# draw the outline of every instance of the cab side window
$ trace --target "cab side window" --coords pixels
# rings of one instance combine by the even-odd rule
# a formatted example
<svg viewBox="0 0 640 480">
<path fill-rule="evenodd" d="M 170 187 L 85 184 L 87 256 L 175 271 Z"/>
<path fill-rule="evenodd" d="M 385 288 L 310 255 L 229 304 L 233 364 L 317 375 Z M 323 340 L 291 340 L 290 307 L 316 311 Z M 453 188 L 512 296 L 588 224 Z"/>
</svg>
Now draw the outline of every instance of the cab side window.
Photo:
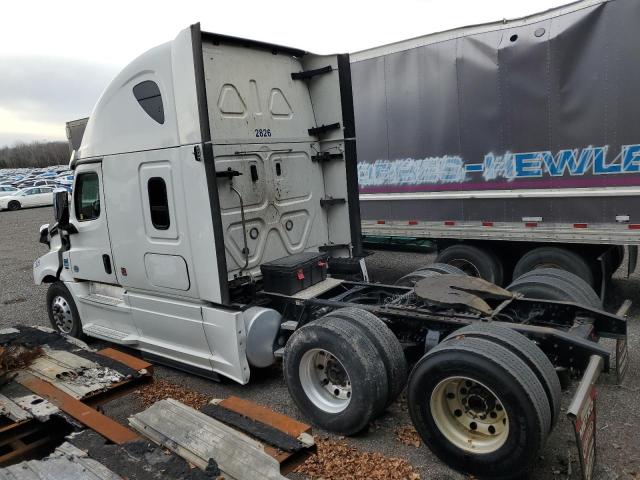
<svg viewBox="0 0 640 480">
<path fill-rule="evenodd" d="M 93 172 L 89 172 L 78 175 L 74 192 L 74 204 L 76 217 L 78 221 L 87 221 L 97 219 L 100 215 L 99 179 L 97 173 Z"/>
<path fill-rule="evenodd" d="M 149 198 L 150 213 L 151 221 L 154 227 L 159 230 L 168 230 L 170 226 L 170 218 L 166 183 L 162 177 L 153 177 L 148 180 L 147 186 Z"/>
</svg>

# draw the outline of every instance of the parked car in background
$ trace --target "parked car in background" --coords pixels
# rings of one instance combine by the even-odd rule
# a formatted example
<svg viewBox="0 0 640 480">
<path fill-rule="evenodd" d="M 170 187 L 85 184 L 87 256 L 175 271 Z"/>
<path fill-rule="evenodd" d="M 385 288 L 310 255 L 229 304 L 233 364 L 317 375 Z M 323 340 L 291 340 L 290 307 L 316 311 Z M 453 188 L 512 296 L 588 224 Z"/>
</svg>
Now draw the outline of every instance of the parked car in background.
<svg viewBox="0 0 640 480">
<path fill-rule="evenodd" d="M 53 188 L 48 186 L 43 187 L 33 187 L 21 190 L 13 194 L 1 197 L 0 198 L 0 210 L 17 210 L 26 207 L 45 206 L 53 204 Z"/>
<path fill-rule="evenodd" d="M 10 196 L 11 195 L 15 195 L 20 190 L 15 187 L 8 185 L 0 185 L 0 197 Z"/>
</svg>

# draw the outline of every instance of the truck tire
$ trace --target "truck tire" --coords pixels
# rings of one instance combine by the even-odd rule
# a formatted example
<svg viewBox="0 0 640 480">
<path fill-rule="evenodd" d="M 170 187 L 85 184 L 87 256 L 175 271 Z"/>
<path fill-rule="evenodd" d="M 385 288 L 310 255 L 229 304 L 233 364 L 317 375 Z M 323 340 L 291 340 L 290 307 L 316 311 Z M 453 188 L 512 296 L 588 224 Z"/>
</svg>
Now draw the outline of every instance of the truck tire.
<svg viewBox="0 0 640 480">
<path fill-rule="evenodd" d="M 583 279 L 568 271 L 555 268 L 539 268 L 531 271 L 514 280 L 516 281 L 533 276 L 546 276 L 560 279 L 568 283 L 578 289 L 589 302 L 588 304 L 597 308 L 602 309 L 602 301 L 592 287 L 587 284 Z"/>
<path fill-rule="evenodd" d="M 393 285 L 399 286 L 410 287 L 414 287 L 417 282 L 423 279 L 441 275 L 441 273 L 433 271 L 425 270 L 419 270 L 405 275 L 397 280 Z"/>
<path fill-rule="evenodd" d="M 416 272 L 430 271 L 435 272 L 442 274 L 450 274 L 465 275 L 464 271 L 452 265 L 444 263 L 432 263 L 419 268 Z"/>
<path fill-rule="evenodd" d="M 612 271 L 612 275 L 622 266 L 625 256 L 626 250 L 624 245 L 616 245 L 611 248 L 614 248 L 614 258 Z"/>
<path fill-rule="evenodd" d="M 57 281 L 49 285 L 46 297 L 48 314 L 50 322 L 53 328 L 62 333 L 78 338 L 82 338 L 83 334 L 81 320 L 75 303 L 71 294 L 63 282 Z"/>
<path fill-rule="evenodd" d="M 20 202 L 16 200 L 11 200 L 13 201 L 10 201 L 7 207 L 10 211 L 15 211 L 20 209 L 21 207 L 21 206 Z"/>
<path fill-rule="evenodd" d="M 540 381 L 527 365 L 514 353 L 498 344 L 481 338 L 455 337 L 438 345 L 419 360 L 410 375 L 408 387 L 408 405 L 413 424 L 426 444 L 441 460 L 457 470 L 483 478 L 523 478 L 548 436 L 551 417 L 549 402 Z"/>
<path fill-rule="evenodd" d="M 331 317 L 336 317 L 351 321 L 358 325 L 363 331 L 376 348 L 384 364 L 387 373 L 388 393 L 388 397 L 384 409 L 393 403 L 405 387 L 408 375 L 408 369 L 406 359 L 401 345 L 398 339 L 382 320 L 372 313 L 362 309 L 354 308 L 344 308 L 330 312 Z"/>
<path fill-rule="evenodd" d="M 457 330 L 448 336 L 444 341 L 454 337 L 460 337 L 483 338 L 498 344 L 506 348 L 523 360 L 536 376 L 544 389 L 551 409 L 551 430 L 556 425 L 561 409 L 561 385 L 554 366 L 540 348 L 532 341 L 520 333 L 509 328 L 489 323 L 477 323 Z"/>
<path fill-rule="evenodd" d="M 594 308 L 601 309 L 602 307 L 598 300 L 595 302 L 583 293 L 575 286 L 562 279 L 549 276 L 537 275 L 531 275 L 520 278 L 508 286 L 506 290 L 523 294 L 526 298 L 548 300 L 567 301 Z"/>
<path fill-rule="evenodd" d="M 387 375 L 385 366 L 376 348 L 360 328 L 343 319 L 336 318 L 330 323 L 325 321 L 331 317 L 323 317 L 296 330 L 286 344 L 284 355 L 284 376 L 290 395 L 302 413 L 316 426 L 341 435 L 350 435 L 363 430 L 374 416 L 384 408 L 388 393 Z"/>
<path fill-rule="evenodd" d="M 458 268 L 468 275 L 478 277 L 500 286 L 502 285 L 504 274 L 502 262 L 494 253 L 486 249 L 471 245 L 459 244 L 445 248 L 436 258 L 436 263 L 445 263 L 454 266 Z"/>
<path fill-rule="evenodd" d="M 514 269 L 513 278 L 519 278 L 525 273 L 540 268 L 555 268 L 568 271 L 576 275 L 581 278 L 593 288 L 595 288 L 595 284 L 594 275 L 588 261 L 580 255 L 568 249 L 560 247 L 539 247 L 528 252 L 519 259 Z"/>
</svg>

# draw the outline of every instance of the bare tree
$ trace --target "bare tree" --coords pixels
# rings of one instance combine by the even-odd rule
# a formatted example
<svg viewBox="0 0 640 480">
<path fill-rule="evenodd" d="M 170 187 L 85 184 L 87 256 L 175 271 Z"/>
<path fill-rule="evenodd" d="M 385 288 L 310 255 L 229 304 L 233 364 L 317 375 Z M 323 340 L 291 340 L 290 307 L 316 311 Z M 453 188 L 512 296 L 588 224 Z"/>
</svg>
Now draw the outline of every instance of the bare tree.
<svg viewBox="0 0 640 480">
<path fill-rule="evenodd" d="M 68 163 L 69 157 L 69 148 L 67 142 L 40 142 L 36 141 L 31 143 L 17 143 L 13 146 L 0 148 L 0 168 L 39 167 L 43 167 L 55 165 L 62 165 Z"/>
</svg>

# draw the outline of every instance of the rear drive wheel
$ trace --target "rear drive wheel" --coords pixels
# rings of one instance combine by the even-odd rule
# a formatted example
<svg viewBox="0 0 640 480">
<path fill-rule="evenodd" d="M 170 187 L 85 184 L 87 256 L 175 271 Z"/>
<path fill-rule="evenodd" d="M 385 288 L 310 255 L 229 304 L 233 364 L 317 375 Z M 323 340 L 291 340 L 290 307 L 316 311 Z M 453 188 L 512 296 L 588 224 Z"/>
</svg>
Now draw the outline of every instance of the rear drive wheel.
<svg viewBox="0 0 640 480">
<path fill-rule="evenodd" d="M 530 368 L 514 353 L 498 344 L 479 338 L 454 337 L 431 350 L 416 364 L 409 378 L 408 393 L 409 409 L 414 425 L 427 446 L 443 461 L 452 467 L 469 474 L 489 478 L 520 478 L 526 473 L 548 435 L 551 415 L 548 401 L 542 385 Z"/>
<path fill-rule="evenodd" d="M 601 309 L 602 307 L 599 299 L 595 301 L 584 294 L 579 288 L 563 279 L 549 276 L 537 275 L 530 275 L 521 277 L 508 286 L 507 290 L 523 294 L 527 298 L 548 300 L 567 301 L 594 308 Z"/>
<path fill-rule="evenodd" d="M 452 265 L 445 263 L 432 263 L 419 268 L 416 272 L 420 272 L 427 271 L 437 272 L 443 274 L 448 274 L 465 275 L 464 271 Z"/>
<path fill-rule="evenodd" d="M 9 202 L 8 207 L 9 210 L 13 211 L 17 210 L 21 208 L 21 206 L 20 202 L 16 200 L 13 200 Z"/>
<path fill-rule="evenodd" d="M 50 322 L 53 328 L 64 334 L 67 334 L 80 339 L 83 335 L 80 317 L 75 303 L 71 294 L 63 282 L 58 282 L 50 284 L 47 294 L 47 305 Z"/>
<path fill-rule="evenodd" d="M 431 263 L 433 264 L 426 265 L 402 277 L 395 282 L 395 285 L 402 286 L 414 287 L 417 282 L 423 279 L 443 274 L 450 274 L 465 275 L 465 272 L 455 266 L 444 263 Z"/>
<path fill-rule="evenodd" d="M 324 317 L 296 330 L 288 341 L 284 353 L 284 374 L 289 392 L 301 412 L 315 425 L 329 431 L 344 435 L 354 434 L 364 429 L 372 418 L 384 408 L 388 394 L 387 373 L 383 362 L 376 348 L 360 328 L 341 318 Z"/>
<path fill-rule="evenodd" d="M 555 268 L 541 268 L 530 271 L 524 274 L 520 277 L 514 280 L 514 283 L 522 279 L 529 278 L 533 276 L 543 276 L 556 278 L 569 285 L 579 290 L 581 295 L 588 301 L 587 305 L 590 305 L 596 308 L 602 309 L 602 301 L 590 285 L 581 278 L 574 274 L 568 271 Z"/>
<path fill-rule="evenodd" d="M 481 278 L 497 285 L 501 287 L 504 277 L 502 261 L 490 250 L 471 245 L 459 244 L 448 247 L 440 253 L 436 259 L 436 263 L 445 263 L 458 268 L 468 275 Z"/>
<path fill-rule="evenodd" d="M 399 286 L 410 287 L 414 287 L 416 283 L 423 279 L 441 275 L 441 273 L 439 272 L 423 270 L 415 271 L 404 276 L 398 279 L 393 285 Z"/>
<path fill-rule="evenodd" d="M 479 323 L 467 326 L 452 333 L 445 340 L 455 337 L 483 338 L 505 347 L 525 362 L 538 379 L 545 391 L 551 410 L 551 429 L 556 425 L 561 408 L 561 385 L 553 364 L 536 344 L 528 338 L 512 329 L 488 323 Z"/>
<path fill-rule="evenodd" d="M 593 288 L 595 284 L 593 272 L 587 260 L 580 255 L 568 249 L 560 247 L 539 247 L 528 252 L 519 259 L 514 268 L 513 277 L 518 278 L 530 271 L 540 268 L 554 268 L 568 271 L 576 275 L 581 278 Z"/>
<path fill-rule="evenodd" d="M 331 312 L 331 317 L 336 317 L 351 321 L 358 325 L 368 338 L 375 346 L 385 366 L 389 388 L 387 401 L 384 407 L 388 407 L 399 395 L 405 386 L 408 374 L 408 369 L 406 359 L 401 345 L 398 339 L 382 320 L 372 313 L 362 309 L 354 308 L 344 308 Z M 330 318 L 327 321 L 331 322 Z"/>
</svg>

